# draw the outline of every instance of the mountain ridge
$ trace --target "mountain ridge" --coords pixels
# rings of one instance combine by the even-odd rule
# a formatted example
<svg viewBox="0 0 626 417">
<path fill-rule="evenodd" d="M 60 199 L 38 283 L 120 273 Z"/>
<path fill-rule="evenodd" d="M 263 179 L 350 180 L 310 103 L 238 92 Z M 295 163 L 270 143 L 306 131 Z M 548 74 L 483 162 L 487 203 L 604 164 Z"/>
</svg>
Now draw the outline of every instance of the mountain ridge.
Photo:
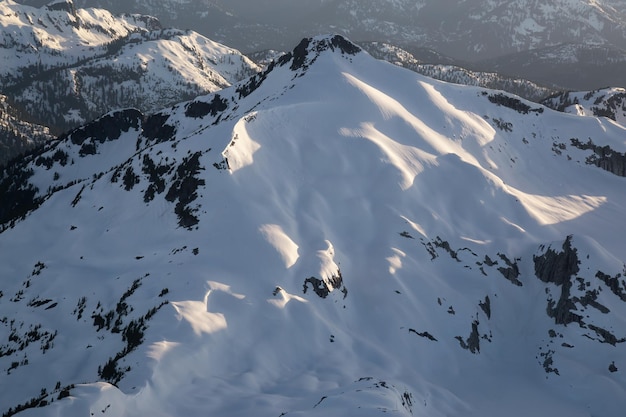
<svg viewBox="0 0 626 417">
<path fill-rule="evenodd" d="M 102 0 L 98 5 L 119 12 L 127 12 L 129 7 L 146 14 L 157 16 L 172 26 L 200 28 L 210 21 L 214 29 L 204 35 L 233 45 L 246 52 L 261 49 L 285 49 L 302 37 L 314 33 L 338 32 L 360 41 L 383 41 L 401 46 L 415 45 L 426 46 L 458 58 L 486 58 L 568 42 L 584 44 L 624 45 L 624 18 L 625 4 L 622 0 L 584 1 L 573 2 L 562 0 L 546 5 L 528 0 L 519 0 L 496 3 L 489 1 L 455 1 L 439 2 L 428 0 L 413 2 L 404 0 L 334 1 L 316 1 L 305 4 L 275 0 L 252 6 L 244 1 L 162 2 L 158 4 L 142 0 L 135 0 L 127 5 L 118 1 Z M 41 0 L 23 2 L 41 5 Z"/>
</svg>

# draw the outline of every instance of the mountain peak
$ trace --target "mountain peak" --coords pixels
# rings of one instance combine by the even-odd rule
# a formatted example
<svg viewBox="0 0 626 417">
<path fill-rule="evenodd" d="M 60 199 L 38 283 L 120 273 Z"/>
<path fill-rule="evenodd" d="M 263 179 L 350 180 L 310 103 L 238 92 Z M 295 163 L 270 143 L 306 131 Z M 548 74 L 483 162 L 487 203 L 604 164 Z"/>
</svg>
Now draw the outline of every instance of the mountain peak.
<svg viewBox="0 0 626 417">
<path fill-rule="evenodd" d="M 63 11 L 68 13 L 72 15 L 76 15 L 76 9 L 73 0 L 56 0 L 46 4 L 45 8 L 50 11 Z"/>
<path fill-rule="evenodd" d="M 274 60 L 263 73 L 259 73 L 237 87 L 240 98 L 247 96 L 257 89 L 265 80 L 270 73 L 277 67 L 283 67 L 288 64 L 291 71 L 297 72 L 301 75 L 318 59 L 321 54 L 327 51 L 343 55 L 354 56 L 363 50 L 360 47 L 350 41 L 346 38 L 340 35 L 335 34 L 333 35 L 321 35 L 302 39 L 298 45 L 291 51 Z"/>
<path fill-rule="evenodd" d="M 343 36 L 335 34 L 336 35 L 323 35 L 310 38 L 305 38 L 295 47 L 293 51 L 289 54 L 287 59 L 291 58 L 291 64 L 290 69 L 295 70 L 308 67 L 322 52 L 329 50 L 334 52 L 338 51 L 342 54 L 355 55 L 363 50 Z"/>
</svg>

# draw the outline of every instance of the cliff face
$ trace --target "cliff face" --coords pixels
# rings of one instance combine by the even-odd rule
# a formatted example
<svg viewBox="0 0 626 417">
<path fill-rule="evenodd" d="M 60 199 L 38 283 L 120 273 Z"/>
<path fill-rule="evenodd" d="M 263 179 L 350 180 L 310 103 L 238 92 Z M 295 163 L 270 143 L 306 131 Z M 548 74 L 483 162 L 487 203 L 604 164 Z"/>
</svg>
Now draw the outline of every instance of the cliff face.
<svg viewBox="0 0 626 417">
<path fill-rule="evenodd" d="M 575 303 L 570 299 L 570 290 L 578 272 L 580 263 L 577 256 L 577 250 L 571 246 L 571 236 L 565 240 L 562 247 L 562 251 L 556 251 L 549 247 L 543 255 L 533 257 L 535 268 L 535 275 L 542 281 L 546 283 L 552 283 L 561 288 L 561 292 L 558 301 L 550 300 L 547 307 L 547 312 L 549 316 L 554 318 L 556 324 L 561 324 L 566 325 L 573 322 L 576 322 L 582 325 L 582 317 L 572 312 L 576 309 Z"/>
</svg>

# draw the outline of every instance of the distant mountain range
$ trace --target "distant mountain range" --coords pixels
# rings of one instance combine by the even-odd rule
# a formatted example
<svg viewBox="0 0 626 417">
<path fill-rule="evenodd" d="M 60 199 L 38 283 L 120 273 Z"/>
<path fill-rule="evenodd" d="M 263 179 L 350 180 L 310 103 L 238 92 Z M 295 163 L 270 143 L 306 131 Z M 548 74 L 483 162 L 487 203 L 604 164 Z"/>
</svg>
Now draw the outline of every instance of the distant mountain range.
<svg viewBox="0 0 626 417">
<path fill-rule="evenodd" d="M 168 26 L 191 28 L 210 38 L 235 47 L 247 53 L 265 49 L 287 50 L 302 37 L 320 33 L 341 33 L 358 42 L 385 42 L 410 51 L 418 47 L 426 47 L 459 60 L 476 64 L 472 69 L 491 72 L 503 72 L 509 76 L 526 78 L 541 84 L 555 85 L 570 89 L 595 89 L 609 86 L 626 87 L 626 2 L 622 0 L 558 0 L 547 3 L 534 0 L 512 0 L 496 2 L 489 0 L 329 0 L 303 1 L 269 0 L 264 2 L 207 0 L 199 1 L 98 0 L 94 2 L 81 0 L 75 3 L 81 7 L 96 5 L 118 13 L 131 12 L 156 16 Z M 38 5 L 42 1 L 29 1 Z"/>
<path fill-rule="evenodd" d="M 421 48 L 414 54 L 396 46 L 379 42 L 363 42 L 359 44 L 375 58 L 387 61 L 435 79 L 458 84 L 478 86 L 507 91 L 533 101 L 539 102 L 547 97 L 560 91 L 555 87 L 542 86 L 522 78 L 508 76 L 493 72 L 481 71 L 473 71 L 460 66 L 457 61 L 444 57 L 429 49 Z"/>
<path fill-rule="evenodd" d="M 59 137 L 0 170 L 0 412 L 4 416 L 308 416 L 468 416 L 537 415 L 622 417 L 626 406 L 626 222 L 626 148 L 623 125 L 608 119 L 563 113 L 499 90 L 445 83 L 374 58 L 340 35 L 306 38 L 259 73 L 222 90 L 148 114 L 132 108 L 116 110 Z M 554 107 L 585 106 L 620 94 L 619 89 L 551 98 Z"/>
<path fill-rule="evenodd" d="M 5 63 L 0 69 L 0 91 L 8 97 L 8 101 L 26 120 L 47 126 L 52 133 L 58 134 L 87 122 L 113 109 L 131 106 L 147 112 L 226 87 L 259 71 L 259 67 L 236 50 L 214 42 L 195 32 L 161 28 L 159 21 L 151 17 L 139 15 L 125 15 L 115 16 L 103 9 L 77 9 L 71 1 L 57 1 L 41 8 L 20 5 L 9 0 L 0 3 L 0 55 Z"/>
</svg>

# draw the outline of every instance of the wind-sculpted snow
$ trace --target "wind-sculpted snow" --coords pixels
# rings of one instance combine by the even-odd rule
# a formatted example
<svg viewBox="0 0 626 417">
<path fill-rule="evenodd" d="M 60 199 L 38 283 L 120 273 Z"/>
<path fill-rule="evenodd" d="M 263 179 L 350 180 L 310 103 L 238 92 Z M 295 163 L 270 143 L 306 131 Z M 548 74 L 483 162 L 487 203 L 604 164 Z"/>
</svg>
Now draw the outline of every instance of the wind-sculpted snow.
<svg viewBox="0 0 626 417">
<path fill-rule="evenodd" d="M 625 152 L 623 128 L 606 119 L 564 114 L 500 92 L 439 82 L 374 59 L 338 36 L 310 38 L 263 73 L 230 88 L 146 116 L 135 110 L 116 111 L 6 168 L 0 178 L 0 199 L 25 197 L 3 213 L 0 237 L 0 372 L 4 373 L 0 401 L 4 415 L 104 415 L 127 416 L 220 415 L 469 415 L 622 415 L 625 405 L 626 272 L 624 264 L 624 179 L 584 162 L 594 150 L 558 145 L 574 137 Z"/>
</svg>

